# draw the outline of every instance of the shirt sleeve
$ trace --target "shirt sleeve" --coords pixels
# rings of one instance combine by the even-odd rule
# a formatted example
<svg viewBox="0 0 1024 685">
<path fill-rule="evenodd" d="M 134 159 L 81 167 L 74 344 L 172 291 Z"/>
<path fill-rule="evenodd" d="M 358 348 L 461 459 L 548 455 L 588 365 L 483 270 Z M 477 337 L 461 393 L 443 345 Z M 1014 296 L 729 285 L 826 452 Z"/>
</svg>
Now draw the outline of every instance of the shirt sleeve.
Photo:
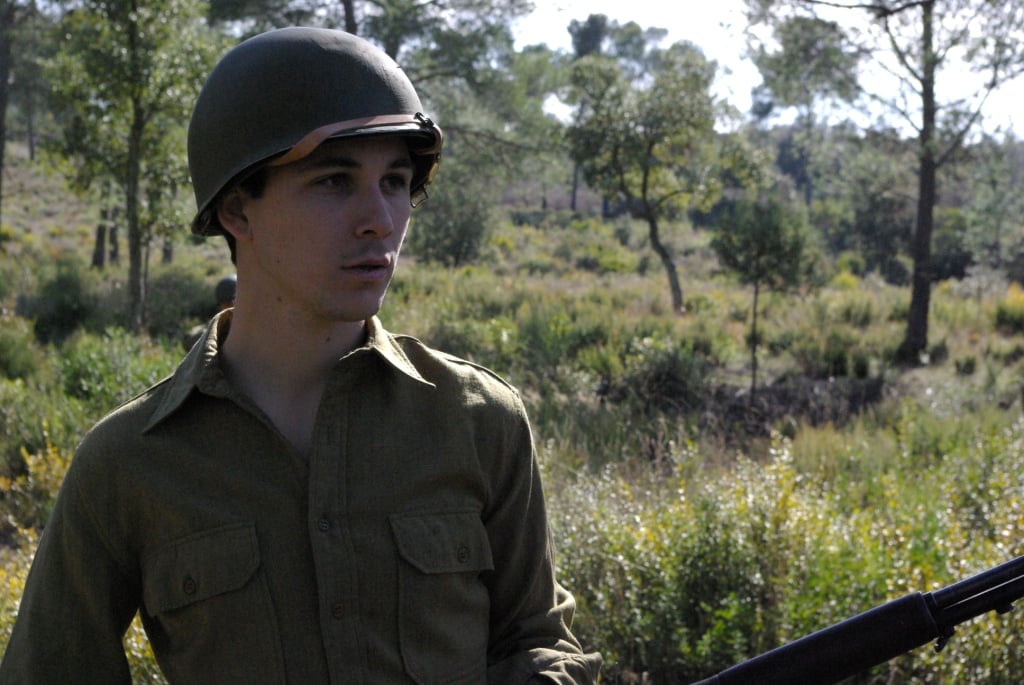
<svg viewBox="0 0 1024 685">
<path fill-rule="evenodd" d="M 600 654 L 584 652 L 570 629 L 576 604 L 571 594 L 557 583 L 543 492 L 529 423 L 520 403 L 515 420 L 501 442 L 507 448 L 493 467 L 497 476 L 492 491 L 493 501 L 485 520 L 491 542 L 495 569 L 488 579 L 491 597 L 491 640 L 488 657 L 488 682 L 497 685 L 526 685 L 530 683 L 564 685 L 588 685 L 596 681 L 601 663 Z"/>
<path fill-rule="evenodd" d="M 52 514 L 45 527 L 28 576 L 13 631 L 0 664 L 0 681 L 7 685 L 51 685 L 55 683 L 74 683 L 82 685 L 129 685 L 131 679 L 122 639 L 138 607 L 138 586 L 116 561 L 91 518 L 79 490 L 78 471 L 73 464 L 66 477 Z"/>
</svg>

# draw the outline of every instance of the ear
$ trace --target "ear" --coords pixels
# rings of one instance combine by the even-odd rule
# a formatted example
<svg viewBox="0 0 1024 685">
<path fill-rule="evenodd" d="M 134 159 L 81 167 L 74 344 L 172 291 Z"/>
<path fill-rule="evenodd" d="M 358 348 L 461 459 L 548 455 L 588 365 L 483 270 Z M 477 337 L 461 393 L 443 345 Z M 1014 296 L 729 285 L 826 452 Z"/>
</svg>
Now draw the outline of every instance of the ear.
<svg viewBox="0 0 1024 685">
<path fill-rule="evenodd" d="M 238 241 L 248 240 L 250 236 L 250 227 L 245 211 L 247 196 L 240 188 L 234 188 L 226 193 L 220 200 L 216 210 L 218 219 L 222 227 Z"/>
</svg>

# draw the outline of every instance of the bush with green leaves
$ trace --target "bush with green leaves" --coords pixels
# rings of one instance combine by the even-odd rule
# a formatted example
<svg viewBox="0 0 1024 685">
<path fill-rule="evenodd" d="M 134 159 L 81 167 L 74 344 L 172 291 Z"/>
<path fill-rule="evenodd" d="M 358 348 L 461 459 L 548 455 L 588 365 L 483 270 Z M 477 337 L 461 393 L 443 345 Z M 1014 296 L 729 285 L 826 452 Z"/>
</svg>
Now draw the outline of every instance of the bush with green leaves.
<svg viewBox="0 0 1024 685">
<path fill-rule="evenodd" d="M 0 377 L 26 380 L 36 375 L 43 365 L 43 351 L 37 343 L 29 321 L 4 311 L 0 315 Z"/>
<path fill-rule="evenodd" d="M 578 596 L 577 630 L 587 644 L 605 652 L 605 681 L 623 683 L 643 672 L 658 684 L 688 683 L 710 675 L 733 664 L 907 594 L 938 589 L 1018 555 L 1024 524 L 1024 422 L 986 423 L 963 416 L 938 444 L 928 438 L 939 425 L 907 407 L 899 425 L 872 429 L 918 437 L 885 442 L 869 438 L 826 447 L 818 462 L 794 459 L 794 444 L 778 440 L 763 463 L 742 459 L 723 473 L 707 470 L 705 458 L 687 448 L 676 452 L 674 476 L 615 467 L 593 474 L 548 469 L 557 497 L 552 498 L 552 521 L 562 577 Z M 939 655 L 926 646 L 871 669 L 848 682 L 1013 683 L 1024 667 L 1019 635 L 1024 620 L 1014 612 L 1006 616 L 988 615 L 960 627 L 953 642 Z M 844 488 L 845 471 L 862 469 L 866 458 L 872 460 L 874 472 L 849 477 L 874 479 L 870 487 Z M 889 455 L 867 454 L 872 447 L 886 443 L 895 450 Z M 558 463 L 557 456 L 545 453 L 545 461 Z"/>
<path fill-rule="evenodd" d="M 493 222 L 492 192 L 488 184 L 498 182 L 493 177 L 463 165 L 455 165 L 446 168 L 443 184 L 431 189 L 431 198 L 413 213 L 407 249 L 418 259 L 451 267 L 466 265 L 477 258 Z"/>
<path fill-rule="evenodd" d="M 89 333 L 79 333 L 64 342 L 58 364 L 59 379 L 63 393 L 84 403 L 98 418 L 170 373 L 180 359 L 180 350 L 173 343 L 165 347 L 118 328 L 111 328 L 100 335 Z"/>
<path fill-rule="evenodd" d="M 91 423 L 98 417 L 91 414 L 81 401 L 65 395 L 57 389 L 21 380 L 0 379 L 0 477 L 12 478 L 24 473 L 25 466 L 23 452 L 38 453 L 46 449 L 48 443 L 64 446 L 74 445 Z"/>
<path fill-rule="evenodd" d="M 43 342 L 60 342 L 79 328 L 85 325 L 97 310 L 99 281 L 95 273 L 90 271 L 82 260 L 74 258 L 64 258 L 57 262 L 50 277 L 41 282 L 38 293 L 26 301 L 24 316 L 34 321 L 34 328 L 37 338 Z"/>
<path fill-rule="evenodd" d="M 155 269 L 149 280 L 146 313 L 146 328 L 151 336 L 178 340 L 192 326 L 207 321 L 217 310 L 215 286 L 221 275 L 211 276 L 197 265 L 187 266 L 170 265 Z"/>
<path fill-rule="evenodd" d="M 1018 283 L 1011 283 L 1004 298 L 997 303 L 995 314 L 995 325 L 997 329 L 1010 333 L 1019 333 L 1024 332 L 1024 289 Z"/>
</svg>

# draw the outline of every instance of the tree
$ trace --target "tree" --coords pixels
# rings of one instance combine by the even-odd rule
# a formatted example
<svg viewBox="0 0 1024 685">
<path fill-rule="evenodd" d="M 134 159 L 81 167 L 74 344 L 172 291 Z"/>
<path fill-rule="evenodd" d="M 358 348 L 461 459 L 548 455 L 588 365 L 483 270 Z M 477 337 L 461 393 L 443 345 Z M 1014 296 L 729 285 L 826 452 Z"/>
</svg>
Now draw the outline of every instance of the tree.
<svg viewBox="0 0 1024 685">
<path fill-rule="evenodd" d="M 54 144 L 55 151 L 73 163 L 67 173 L 74 187 L 84 191 L 98 181 L 111 180 L 122 192 L 128 237 L 129 270 L 128 285 L 129 300 L 128 323 L 134 330 L 142 329 L 145 309 L 145 273 L 151 229 L 160 208 L 147 201 L 165 202 L 165 196 L 186 185 L 185 128 L 191 106 L 220 46 L 202 26 L 202 5 L 196 0 L 84 0 L 65 14 L 59 26 L 61 48 L 49 66 L 55 104 L 64 122 L 63 137 Z"/>
<path fill-rule="evenodd" d="M 28 11 L 15 29 L 13 43 L 17 48 L 12 56 L 6 122 L 7 137 L 11 140 L 13 133 L 23 134 L 28 149 L 29 159 L 35 160 L 37 143 L 41 136 L 53 135 L 45 103 L 52 86 L 43 77 L 42 64 L 56 52 L 57 47 L 50 39 L 56 18 L 39 11 Z"/>
<path fill-rule="evenodd" d="M 38 12 L 34 0 L 0 0 L 0 197 L 2 197 L 2 184 L 7 135 L 7 112 L 11 94 L 12 76 L 16 73 L 15 64 L 16 53 L 15 44 L 20 36 L 19 31 L 21 25 L 37 16 Z"/>
<path fill-rule="evenodd" d="M 627 78 L 634 80 L 641 78 L 651 68 L 647 61 L 649 47 L 658 45 L 667 35 L 666 29 L 656 28 L 643 29 L 633 21 L 622 25 L 603 14 L 592 14 L 584 21 L 572 20 L 567 28 L 572 38 L 574 61 L 590 56 L 602 56 L 615 59 Z M 571 208 L 576 211 L 579 188 L 580 163 L 574 162 L 572 174 Z M 576 106 L 574 124 L 578 126 L 583 112 L 583 106 Z M 570 94 L 569 101 L 576 99 Z"/>
<path fill-rule="evenodd" d="M 751 357 L 751 375 L 750 398 L 754 397 L 757 383 L 759 335 L 758 326 L 759 298 L 762 291 L 784 292 L 812 281 L 816 262 L 811 247 L 806 212 L 775 197 L 752 199 L 746 195 L 728 204 L 717 220 L 712 245 L 722 265 L 736 273 L 741 283 L 752 286 L 751 326 L 748 341 Z"/>
<path fill-rule="evenodd" d="M 852 216 L 841 249 L 857 251 L 864 257 L 866 271 L 879 271 L 889 282 L 905 286 L 909 281 L 907 270 L 898 258 L 907 254 L 914 226 L 914 147 L 892 130 L 870 131 L 844 145 L 846 156 L 837 174 L 836 189 L 852 209 Z"/>
<path fill-rule="evenodd" d="M 1024 199 L 1018 191 L 1024 181 L 1024 168 L 1012 159 L 1011 153 L 1017 141 L 1010 135 L 1001 145 L 989 135 L 970 148 L 972 190 L 970 205 L 967 210 L 970 226 L 967 242 L 975 264 L 986 268 L 1001 269 L 1006 258 L 1005 249 L 1012 236 L 1008 234 L 1014 221 L 1020 222 L 1020 218 L 1024 213 Z"/>
<path fill-rule="evenodd" d="M 429 262 L 436 262 L 448 267 L 457 267 L 469 263 L 478 256 L 485 237 L 493 221 L 491 214 L 494 208 L 486 192 L 487 174 L 485 169 L 477 169 L 471 162 L 453 167 L 445 164 L 444 176 L 439 176 L 439 187 L 424 205 L 413 213 L 412 226 L 408 239 L 410 250 L 418 259 Z"/>
<path fill-rule="evenodd" d="M 344 0 L 340 3 L 329 0 L 210 0 L 209 18 L 213 24 L 229 24 L 246 35 L 282 26 L 309 25 L 342 29 L 377 42 L 388 55 L 397 60 L 409 71 L 415 84 L 441 75 L 460 75 L 468 80 L 473 77 L 472 66 L 480 66 L 496 39 L 508 34 L 513 21 L 529 12 L 532 7 L 529 0 L 414 0 Z M 405 60 L 413 53 L 420 53 L 417 74 Z"/>
<path fill-rule="evenodd" d="M 913 270 L 911 299 L 904 338 L 897 352 L 898 361 L 915 364 L 926 350 L 931 287 L 934 274 L 931 261 L 938 169 L 960 151 L 964 141 L 980 119 L 985 100 L 993 90 L 1024 73 L 1024 43 L 1020 39 L 1024 26 L 1024 4 L 1017 2 L 994 2 L 990 0 L 805 0 L 747 0 L 751 19 L 754 23 L 776 21 L 781 17 L 797 15 L 816 16 L 823 11 L 852 23 L 858 19 L 869 19 L 868 30 L 861 38 L 865 47 L 872 49 L 878 67 L 896 78 L 896 93 L 867 92 L 871 101 L 883 105 L 916 131 L 918 166 L 917 208 L 912 245 Z M 976 74 L 977 91 L 967 96 L 940 97 L 941 87 L 958 59 Z"/>
<path fill-rule="evenodd" d="M 591 55 L 574 63 L 572 81 L 580 108 L 579 118 L 569 131 L 572 158 L 581 165 L 587 183 L 610 198 L 619 198 L 634 217 L 646 221 L 650 243 L 667 273 L 674 311 L 684 312 L 683 294 L 671 252 L 661 236 L 662 221 L 680 218 L 686 210 L 697 208 L 707 209 L 720 197 L 729 170 L 743 180 L 757 172 L 754 162 L 737 137 L 717 135 L 714 126 L 721 107 L 710 91 L 717 65 L 707 60 L 701 51 L 690 43 L 679 43 L 650 55 L 651 70 L 641 80 L 629 80 L 627 71 L 613 58 Z"/>
<path fill-rule="evenodd" d="M 763 83 L 753 98 L 759 105 L 756 117 L 766 119 L 776 105 L 797 108 L 799 113 L 791 144 L 792 155 L 804 172 L 796 181 L 804 193 L 805 204 L 810 205 L 813 199 L 815 183 L 811 154 L 819 142 L 815 105 L 820 99 L 852 103 L 860 92 L 856 79 L 856 68 L 862 57 L 860 50 L 849 42 L 837 24 L 814 17 L 797 16 L 784 20 L 775 26 L 775 36 L 780 48 L 771 52 L 763 43 L 752 50 L 753 60 L 762 75 Z"/>
</svg>

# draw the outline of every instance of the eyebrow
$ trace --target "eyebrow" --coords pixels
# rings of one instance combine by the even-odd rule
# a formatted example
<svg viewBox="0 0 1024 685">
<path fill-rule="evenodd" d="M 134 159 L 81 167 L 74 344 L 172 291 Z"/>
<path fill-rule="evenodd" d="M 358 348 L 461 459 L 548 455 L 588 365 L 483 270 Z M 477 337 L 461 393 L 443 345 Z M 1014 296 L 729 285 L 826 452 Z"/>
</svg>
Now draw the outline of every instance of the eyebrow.
<svg viewBox="0 0 1024 685">
<path fill-rule="evenodd" d="M 300 161 L 301 168 L 312 170 L 328 168 L 348 168 L 357 169 L 363 166 L 357 159 L 343 155 L 333 154 L 327 154 L 319 156 L 312 155 Z M 414 167 L 411 157 L 403 155 L 395 158 L 388 166 L 389 169 L 410 169 Z"/>
</svg>

